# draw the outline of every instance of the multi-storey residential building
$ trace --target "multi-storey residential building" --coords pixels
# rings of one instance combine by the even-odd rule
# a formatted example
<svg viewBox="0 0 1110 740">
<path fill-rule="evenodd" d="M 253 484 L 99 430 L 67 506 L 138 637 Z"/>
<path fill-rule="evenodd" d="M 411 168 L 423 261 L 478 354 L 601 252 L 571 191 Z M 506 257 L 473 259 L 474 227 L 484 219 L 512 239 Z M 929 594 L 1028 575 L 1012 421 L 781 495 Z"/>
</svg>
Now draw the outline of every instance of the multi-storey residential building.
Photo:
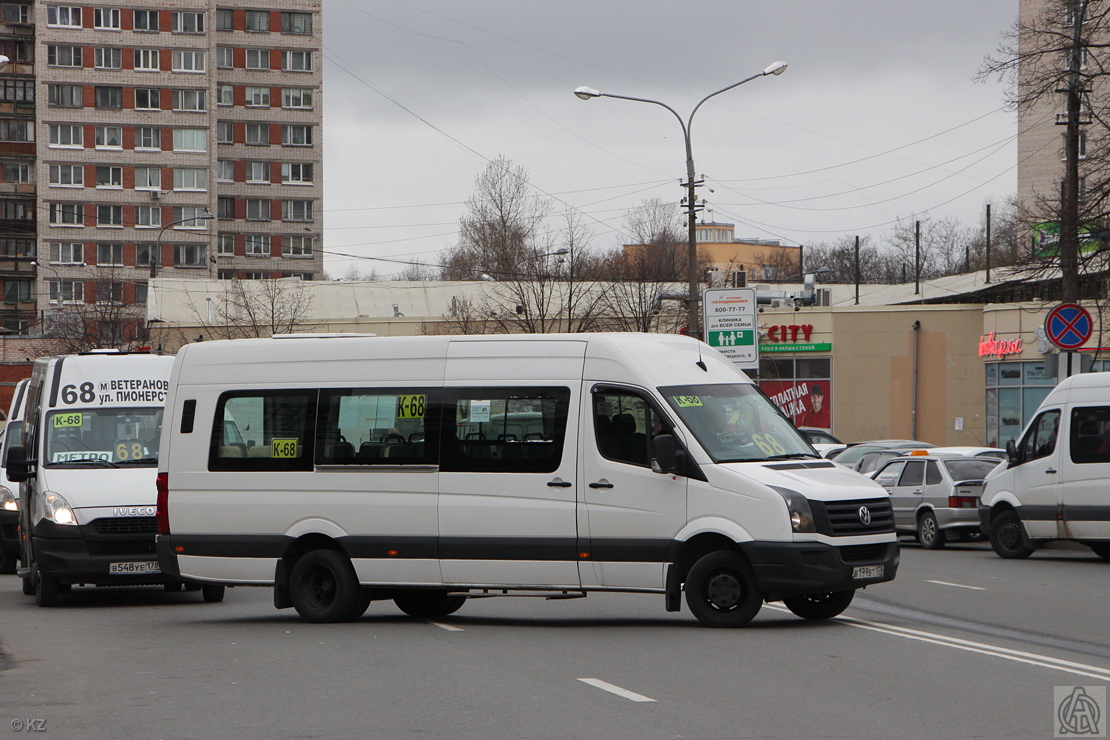
<svg viewBox="0 0 1110 740">
<path fill-rule="evenodd" d="M 150 276 L 254 279 L 295 276 L 313 280 L 321 275 L 321 28 L 319 0 L 286 0 L 272 6 L 263 0 L 187 0 L 171 9 L 151 0 L 131 0 L 122 4 L 40 3 L 27 7 L 34 23 L 37 121 L 32 138 L 37 156 L 37 209 L 41 215 L 37 246 L 38 306 L 43 316 L 97 323 L 106 342 L 126 341 L 140 322 Z"/>
</svg>

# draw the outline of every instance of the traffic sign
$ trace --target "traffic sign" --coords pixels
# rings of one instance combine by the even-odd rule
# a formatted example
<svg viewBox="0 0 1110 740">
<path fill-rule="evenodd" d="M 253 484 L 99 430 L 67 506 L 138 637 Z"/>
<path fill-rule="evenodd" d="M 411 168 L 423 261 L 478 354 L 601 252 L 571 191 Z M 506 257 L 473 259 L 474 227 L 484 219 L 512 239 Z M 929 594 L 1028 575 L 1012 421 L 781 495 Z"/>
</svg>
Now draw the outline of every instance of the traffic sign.
<svg viewBox="0 0 1110 740">
<path fill-rule="evenodd" d="M 758 369 L 759 363 L 757 319 L 757 303 L 755 290 L 751 288 L 709 289 L 703 293 L 703 321 L 706 343 L 722 352 L 734 363 L 742 369 Z"/>
<path fill-rule="evenodd" d="M 1045 331 L 1050 341 L 1059 348 L 1065 350 L 1074 350 L 1085 344 L 1092 335 L 1093 327 L 1093 321 L 1087 310 L 1078 304 L 1070 303 L 1065 303 L 1057 306 L 1050 311 L 1045 322 Z"/>
</svg>

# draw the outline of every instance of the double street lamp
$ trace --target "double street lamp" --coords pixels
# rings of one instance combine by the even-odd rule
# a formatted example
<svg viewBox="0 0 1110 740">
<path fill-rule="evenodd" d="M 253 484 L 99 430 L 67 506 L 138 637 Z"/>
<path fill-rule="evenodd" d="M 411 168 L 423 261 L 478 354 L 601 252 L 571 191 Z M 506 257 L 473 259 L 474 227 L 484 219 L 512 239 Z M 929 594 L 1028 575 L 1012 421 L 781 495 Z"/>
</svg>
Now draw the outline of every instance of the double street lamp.
<svg viewBox="0 0 1110 740">
<path fill-rule="evenodd" d="M 688 312 L 688 330 L 691 336 L 699 336 L 699 276 L 697 266 L 697 255 L 695 221 L 697 208 L 696 189 L 701 183 L 695 180 L 695 173 L 690 134 L 693 117 L 702 104 L 711 98 L 760 77 L 771 75 L 780 75 L 787 67 L 787 63 L 779 61 L 772 64 L 760 72 L 708 95 L 703 98 L 696 104 L 686 120 L 670 106 L 660 101 L 649 99 L 604 93 L 588 87 L 579 87 L 574 92 L 576 96 L 583 100 L 600 97 L 606 97 L 654 104 L 665 108 L 675 115 L 682 128 L 686 150 L 687 180 L 683 185 L 687 188 L 686 209 L 688 220 L 688 294 L 686 299 Z"/>
</svg>

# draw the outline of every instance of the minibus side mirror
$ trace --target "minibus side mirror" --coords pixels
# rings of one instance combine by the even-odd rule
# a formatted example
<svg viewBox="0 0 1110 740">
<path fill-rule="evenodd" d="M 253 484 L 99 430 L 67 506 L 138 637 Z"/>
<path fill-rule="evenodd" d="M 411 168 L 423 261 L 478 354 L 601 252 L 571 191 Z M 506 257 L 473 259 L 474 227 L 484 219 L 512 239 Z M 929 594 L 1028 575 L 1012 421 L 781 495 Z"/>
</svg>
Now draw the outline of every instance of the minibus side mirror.
<svg viewBox="0 0 1110 740">
<path fill-rule="evenodd" d="M 1017 466 L 1022 462 L 1018 450 L 1015 440 L 1011 439 L 1006 442 L 1006 449 L 1008 461 L 1008 465 L 1011 467 Z"/>
<path fill-rule="evenodd" d="M 654 437 L 651 442 L 652 452 L 651 468 L 654 472 L 662 474 L 670 474 L 675 472 L 677 467 L 678 449 L 674 436 L 670 434 L 661 434 Z"/>
<path fill-rule="evenodd" d="M 6 474 L 9 480 L 13 482 L 21 482 L 34 477 L 34 471 L 37 461 L 27 459 L 27 451 L 25 445 L 14 445 L 9 448 L 7 458 L 5 462 Z"/>
</svg>

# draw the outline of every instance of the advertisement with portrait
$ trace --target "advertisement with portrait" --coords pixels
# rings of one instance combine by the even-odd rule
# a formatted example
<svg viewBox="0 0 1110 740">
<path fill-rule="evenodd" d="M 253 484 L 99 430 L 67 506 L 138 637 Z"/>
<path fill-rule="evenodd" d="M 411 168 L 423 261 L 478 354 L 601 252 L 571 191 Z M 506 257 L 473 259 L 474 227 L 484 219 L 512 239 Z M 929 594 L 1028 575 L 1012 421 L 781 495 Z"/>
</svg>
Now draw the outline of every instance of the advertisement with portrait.
<svg viewBox="0 0 1110 740">
<path fill-rule="evenodd" d="M 814 428 L 828 430 L 832 429 L 830 408 L 831 394 L 831 385 L 828 380 L 796 380 L 786 381 L 760 381 L 760 387 L 780 409 L 783 413 L 791 419 L 797 427 Z"/>
</svg>

